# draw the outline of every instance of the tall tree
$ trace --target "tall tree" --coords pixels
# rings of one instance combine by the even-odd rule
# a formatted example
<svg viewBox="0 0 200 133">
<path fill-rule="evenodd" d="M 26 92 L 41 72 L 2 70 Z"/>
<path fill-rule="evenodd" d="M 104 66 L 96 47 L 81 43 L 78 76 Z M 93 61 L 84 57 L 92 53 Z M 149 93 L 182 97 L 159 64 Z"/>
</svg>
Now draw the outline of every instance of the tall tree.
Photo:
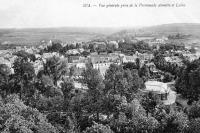
<svg viewBox="0 0 200 133">
<path fill-rule="evenodd" d="M 10 69 L 7 65 L 3 64 L 0 64 L 0 86 L 1 90 L 0 91 L 1 95 L 7 95 L 8 92 L 10 92 L 9 84 L 10 78 L 9 80 L 9 76 L 11 73 Z"/>
<path fill-rule="evenodd" d="M 98 70 L 91 68 L 93 67 L 89 67 L 84 71 L 83 72 L 83 82 L 87 84 L 88 88 L 88 91 L 86 95 L 85 100 L 86 105 L 85 107 L 88 112 L 93 114 L 94 112 L 96 116 L 96 120 L 99 121 L 99 114 L 101 110 L 102 99 L 104 86 L 103 81 L 103 79 L 101 75 Z"/>
<path fill-rule="evenodd" d="M 51 52 L 61 52 L 61 51 L 63 48 L 61 44 L 61 42 L 57 41 L 59 42 L 54 41 L 53 40 L 52 45 L 48 46 L 46 49 L 46 51 Z"/>
<path fill-rule="evenodd" d="M 137 69 L 140 69 L 141 63 L 139 58 L 137 58 L 136 61 L 136 65 Z"/>
<path fill-rule="evenodd" d="M 146 65 L 144 65 L 139 69 L 139 73 L 140 77 L 142 77 L 145 81 L 149 79 L 150 78 L 150 74 L 149 69 Z"/>
<path fill-rule="evenodd" d="M 111 64 L 109 68 L 106 72 L 105 77 L 105 93 L 109 93 L 107 92 L 114 94 L 120 94 L 118 93 L 122 94 L 125 88 L 125 86 L 128 84 L 124 83 L 127 81 L 123 78 L 124 71 L 122 67 L 122 66 L 117 65 L 115 64 Z"/>
<path fill-rule="evenodd" d="M 32 88 L 28 85 L 32 85 L 34 81 L 35 75 L 35 71 L 33 66 L 32 63 L 30 63 L 27 59 L 20 57 L 18 57 L 14 62 L 13 64 L 14 72 L 15 83 L 19 86 L 21 87 L 19 88 L 15 88 L 20 90 L 20 98 L 22 97 L 22 93 L 26 93 L 29 92 L 28 87 L 29 89 Z M 16 85 L 15 87 L 17 87 Z"/>
<path fill-rule="evenodd" d="M 63 106 L 64 110 L 70 110 L 70 102 L 73 96 L 72 91 L 76 90 L 75 89 L 73 82 L 74 81 L 69 80 L 71 79 L 68 79 L 64 80 L 65 81 L 61 84 L 61 88 L 64 96 L 64 108 Z"/>
<path fill-rule="evenodd" d="M 43 69 L 44 67 L 43 73 L 44 75 L 48 75 L 51 79 L 52 78 L 54 85 L 57 86 L 57 84 L 58 80 L 62 80 L 60 79 L 67 74 L 69 72 L 68 67 L 67 61 L 59 58 L 59 57 L 54 56 L 52 57 L 47 59 L 45 63 L 43 65 Z"/>
<path fill-rule="evenodd" d="M 116 65 L 117 64 L 112 64 L 106 72 L 104 81 L 105 83 L 105 88 L 104 93 L 119 94 L 127 97 L 128 101 L 131 100 L 132 94 L 137 93 L 137 91 L 143 87 L 142 85 L 143 83 L 142 79 L 139 77 L 138 72 L 138 71 L 134 69 L 131 72 L 129 69 L 125 70 L 123 70 L 122 66 Z"/>
<path fill-rule="evenodd" d="M 183 70 L 180 75 L 180 76 L 177 80 L 175 86 L 177 90 L 177 92 L 181 94 L 186 98 L 188 98 L 190 103 L 194 102 L 192 101 L 197 101 L 199 100 L 200 92 L 200 81 L 199 83 L 200 75 L 200 61 L 199 59 L 187 64 L 187 65 Z"/>
</svg>

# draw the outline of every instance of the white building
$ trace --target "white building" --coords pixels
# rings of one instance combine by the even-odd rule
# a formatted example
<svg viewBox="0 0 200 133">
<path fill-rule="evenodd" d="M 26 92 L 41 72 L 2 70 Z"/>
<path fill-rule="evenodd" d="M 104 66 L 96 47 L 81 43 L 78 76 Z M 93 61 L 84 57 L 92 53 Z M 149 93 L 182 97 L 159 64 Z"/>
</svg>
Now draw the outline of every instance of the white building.
<svg viewBox="0 0 200 133">
<path fill-rule="evenodd" d="M 86 68 L 86 64 L 84 63 L 77 63 L 76 66 L 78 68 Z"/>
<path fill-rule="evenodd" d="M 170 95 L 171 96 L 171 93 L 170 94 L 169 96 L 169 91 L 170 92 L 173 92 L 171 91 L 170 90 L 167 84 L 167 83 L 160 82 L 156 81 L 148 81 L 146 82 L 145 83 L 145 88 L 144 93 L 147 93 L 148 95 L 151 94 L 151 96 L 155 98 L 156 102 L 163 103 L 169 103 L 170 99 L 169 98 Z M 174 103 L 175 99 L 174 101 L 170 102 L 171 103 L 169 104 Z"/>
<path fill-rule="evenodd" d="M 169 90 L 167 83 L 160 82 L 156 81 L 149 81 L 145 82 L 145 88 L 146 86 L 145 91 L 152 92 L 159 94 L 162 94 L 169 93 L 170 88 Z"/>
<path fill-rule="evenodd" d="M 110 62 L 107 62 L 103 63 L 97 63 L 93 64 L 93 68 L 99 70 L 99 71 L 103 77 L 105 74 L 107 69 L 109 69 L 109 68 L 112 63 Z"/>
<path fill-rule="evenodd" d="M 73 55 L 80 54 L 79 50 L 77 49 L 70 49 L 72 50 L 68 50 L 66 53 L 70 55 L 72 54 Z"/>
<path fill-rule="evenodd" d="M 122 57 L 122 61 L 123 63 L 127 63 L 130 62 L 135 63 L 135 62 L 138 57 L 134 55 L 132 56 L 124 56 Z"/>
</svg>

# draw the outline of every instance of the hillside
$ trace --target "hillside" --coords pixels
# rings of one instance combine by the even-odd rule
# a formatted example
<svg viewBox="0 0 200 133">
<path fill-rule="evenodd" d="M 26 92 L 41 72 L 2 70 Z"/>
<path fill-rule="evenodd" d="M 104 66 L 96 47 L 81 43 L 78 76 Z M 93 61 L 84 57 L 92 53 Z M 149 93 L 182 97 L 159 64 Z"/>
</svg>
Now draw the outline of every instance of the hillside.
<svg viewBox="0 0 200 133">
<path fill-rule="evenodd" d="M 107 35 L 107 39 L 114 40 L 124 39 L 127 38 L 131 39 L 139 37 L 142 38 L 150 38 L 166 36 L 167 37 L 170 35 L 175 35 L 178 33 L 184 36 L 185 37 L 181 39 L 177 39 L 173 40 L 173 41 L 186 44 L 187 45 L 199 46 L 200 42 L 200 24 L 186 23 L 178 23 L 176 24 L 166 24 L 154 26 L 140 28 L 121 30 L 121 31 L 108 36 Z"/>
<path fill-rule="evenodd" d="M 96 38 L 111 34 L 116 32 L 120 30 L 121 29 L 111 28 L 85 28 L 79 27 L 81 28 L 75 27 L 63 27 L 59 28 L 44 28 L 24 29 L 0 29 L 0 42 L 3 43 L 22 44 L 36 44 L 42 40 L 56 39 L 64 42 L 81 41 L 88 41 L 94 38 Z"/>
<path fill-rule="evenodd" d="M 155 26 L 149 27 L 145 27 L 138 30 L 138 33 L 141 34 L 141 33 L 159 35 L 166 35 L 180 33 L 185 34 L 189 34 L 195 36 L 200 36 L 200 24 L 184 23 L 179 23 L 174 24 L 167 24 Z"/>
<path fill-rule="evenodd" d="M 118 40 L 125 37 L 132 38 L 136 36 L 141 37 L 139 36 L 146 37 L 158 37 L 172 35 L 179 33 L 186 35 L 190 35 L 190 39 L 186 39 L 193 43 L 199 42 L 200 34 L 200 24 L 194 24 L 190 23 L 186 24 L 184 23 L 180 23 L 178 24 L 167 24 L 155 26 L 139 28 L 125 28 L 121 27 L 117 28 L 97 28 L 91 27 L 87 28 L 79 27 L 72 27 L 50 28 L 45 28 L 23 29 L 0 29 L 0 43 L 6 43 L 4 42 L 15 44 L 33 44 L 31 45 L 37 44 L 42 40 L 56 39 L 60 40 L 64 42 L 81 41 L 89 41 L 94 39 L 101 38 L 112 40 Z"/>
</svg>

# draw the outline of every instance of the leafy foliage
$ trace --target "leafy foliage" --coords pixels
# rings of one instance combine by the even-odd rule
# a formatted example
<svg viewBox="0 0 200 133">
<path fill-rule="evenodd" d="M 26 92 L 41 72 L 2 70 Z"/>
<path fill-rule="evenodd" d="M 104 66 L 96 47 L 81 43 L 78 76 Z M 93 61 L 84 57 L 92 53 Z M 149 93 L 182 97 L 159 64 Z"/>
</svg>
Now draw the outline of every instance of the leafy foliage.
<svg viewBox="0 0 200 133">
<path fill-rule="evenodd" d="M 94 125 L 92 127 L 88 127 L 83 133 L 113 133 L 113 132 L 110 128 L 109 126 L 105 126 L 101 124 L 95 123 L 94 121 Z"/>
<path fill-rule="evenodd" d="M 13 132 L 27 133 L 31 133 L 35 132 L 42 133 L 56 133 L 56 129 L 49 123 L 48 122 L 45 116 L 38 111 L 38 110 L 27 106 L 21 101 L 17 95 L 10 95 L 12 96 L 8 96 L 5 103 L 1 103 L 0 111 L 1 113 L 1 119 L 0 124 L 1 126 L 0 131 L 4 133 L 8 132 L 15 133 Z"/>
<path fill-rule="evenodd" d="M 177 79 L 176 84 L 177 92 L 181 94 L 186 98 L 188 98 L 190 102 L 194 101 L 198 101 L 200 92 L 200 81 L 199 83 L 200 76 L 199 78 L 200 72 L 200 60 L 199 59 L 192 62 L 187 64 L 187 65 L 183 70 L 181 73 L 180 77 Z"/>
<path fill-rule="evenodd" d="M 62 76 L 66 75 L 69 71 L 68 72 L 68 68 L 66 60 L 63 60 L 58 57 L 54 56 L 52 57 L 47 59 L 45 63 L 43 65 L 44 71 L 43 69 L 43 74 L 48 76 L 52 79 L 55 86 L 57 86 L 57 81 L 61 79 L 62 77 Z"/>
</svg>

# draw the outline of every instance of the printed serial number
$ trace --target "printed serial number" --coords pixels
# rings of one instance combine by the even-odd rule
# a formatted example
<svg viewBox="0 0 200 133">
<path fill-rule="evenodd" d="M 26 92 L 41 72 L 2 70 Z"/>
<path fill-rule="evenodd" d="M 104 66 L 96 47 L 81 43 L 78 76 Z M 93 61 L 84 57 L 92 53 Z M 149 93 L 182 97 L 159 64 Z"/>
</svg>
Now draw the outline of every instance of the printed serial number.
<svg viewBox="0 0 200 133">
<path fill-rule="evenodd" d="M 83 4 L 83 7 L 91 7 L 91 5 L 89 4 Z"/>
</svg>

